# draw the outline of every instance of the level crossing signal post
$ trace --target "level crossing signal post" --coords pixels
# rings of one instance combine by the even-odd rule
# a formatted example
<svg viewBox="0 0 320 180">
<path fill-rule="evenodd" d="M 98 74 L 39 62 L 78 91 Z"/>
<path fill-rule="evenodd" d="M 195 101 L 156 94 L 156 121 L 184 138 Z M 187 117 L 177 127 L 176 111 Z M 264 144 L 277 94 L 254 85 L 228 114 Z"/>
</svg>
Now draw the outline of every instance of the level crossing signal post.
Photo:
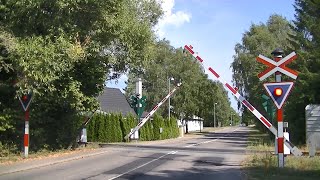
<svg viewBox="0 0 320 180">
<path fill-rule="evenodd" d="M 209 72 L 213 74 L 216 79 L 224 85 L 227 90 L 253 114 L 263 125 L 277 137 L 278 137 L 278 132 L 277 130 L 267 118 L 266 118 L 248 101 L 234 88 L 221 77 L 219 73 L 216 72 L 213 68 L 209 66 L 207 69 Z M 291 76 L 296 78 L 298 74 L 294 71 L 284 66 L 288 63 L 292 61 L 295 57 L 295 53 L 294 52 L 284 58 L 280 61 L 276 63 L 272 60 L 268 58 L 265 58 L 271 63 L 266 63 L 270 66 L 274 66 L 273 67 L 266 70 L 261 78 L 262 79 L 264 79 L 270 75 L 277 71 L 281 71 L 282 73 L 287 75 L 291 77 Z M 296 156 L 301 156 L 302 152 L 295 146 L 286 138 L 284 138 L 284 142 L 287 147 L 289 147 L 291 153 Z M 184 52 L 188 52 L 189 53 L 197 60 L 202 64 L 204 60 L 194 51 L 192 46 L 185 45 L 184 48 Z M 292 85 L 285 84 L 285 89 L 290 89 L 288 88 L 293 86 Z M 282 68 L 277 68 L 274 70 L 275 66 L 279 66 Z M 280 98 L 280 100 L 284 100 L 283 96 Z M 287 97 L 288 92 L 284 93 Z"/>
<path fill-rule="evenodd" d="M 137 114 L 139 119 L 140 119 L 146 106 L 146 96 L 141 96 L 143 97 L 139 98 L 139 94 L 135 95 L 132 95 L 130 98 L 130 105 L 134 110 Z"/>
<path fill-rule="evenodd" d="M 167 99 L 173 95 L 173 94 L 182 84 L 180 81 L 163 99 L 155 106 L 154 107 L 142 120 L 138 123 L 136 127 L 131 130 L 130 133 L 125 136 L 124 139 L 129 139 L 132 134 L 133 134 L 141 128 L 150 118 L 159 108 L 162 104 L 166 102 Z"/>
<path fill-rule="evenodd" d="M 27 92 L 29 93 L 23 95 L 20 97 L 19 98 L 19 102 L 20 100 L 23 109 L 25 113 L 24 114 L 25 125 L 24 132 L 24 138 L 23 142 L 24 148 L 24 157 L 27 158 L 28 158 L 29 146 L 29 116 L 30 118 L 29 110 L 29 106 L 33 97 L 32 91 Z"/>
<path fill-rule="evenodd" d="M 282 49 L 277 48 L 271 53 L 274 58 L 274 61 L 262 55 L 259 55 L 256 60 L 270 67 L 258 75 L 260 81 L 262 81 L 271 75 L 275 73 L 275 82 L 269 83 L 265 83 L 264 86 L 267 92 L 275 104 L 277 108 L 277 120 L 278 124 L 277 139 L 278 163 L 278 167 L 284 167 L 284 136 L 283 115 L 283 111 L 282 107 L 291 90 L 293 86 L 293 82 L 282 82 L 281 77 L 282 73 L 296 80 L 298 74 L 295 70 L 289 69 L 286 65 L 296 59 L 297 55 L 293 52 L 287 56 L 283 58 L 284 53 Z"/>
</svg>

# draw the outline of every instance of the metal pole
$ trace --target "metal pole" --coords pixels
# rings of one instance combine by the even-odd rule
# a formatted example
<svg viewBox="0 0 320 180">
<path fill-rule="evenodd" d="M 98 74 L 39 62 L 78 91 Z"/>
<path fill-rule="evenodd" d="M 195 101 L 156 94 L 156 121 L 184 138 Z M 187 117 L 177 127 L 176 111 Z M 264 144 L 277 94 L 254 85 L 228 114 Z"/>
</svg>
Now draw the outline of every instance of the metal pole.
<svg viewBox="0 0 320 180">
<path fill-rule="evenodd" d="M 169 95 L 168 102 L 168 118 L 170 121 L 170 97 Z M 168 93 L 170 93 L 170 82 L 171 78 L 169 76 L 168 81 Z"/>
<path fill-rule="evenodd" d="M 143 112 L 141 112 L 142 104 L 139 102 L 141 102 L 140 100 L 142 97 L 142 80 L 141 78 L 137 78 L 136 83 L 136 92 L 137 102 L 136 106 L 137 110 L 137 114 L 139 119 L 138 121 L 140 121 L 141 116 Z"/>
<path fill-rule="evenodd" d="M 278 156 L 278 167 L 283 168 L 284 166 L 284 142 L 283 123 L 283 113 L 282 109 L 278 109 L 277 112 L 278 130 L 277 146 Z M 277 48 L 270 54 L 274 55 L 274 61 L 279 62 L 282 58 L 283 51 L 281 49 Z M 277 82 L 281 82 L 281 74 L 280 72 L 276 72 L 275 75 L 275 81 Z"/>
<path fill-rule="evenodd" d="M 218 103 L 214 103 L 214 127 L 216 127 L 216 123 L 215 110 L 215 105 Z"/>
<path fill-rule="evenodd" d="M 29 142 L 29 112 L 28 108 L 25 112 L 25 117 L 24 115 L 25 121 L 25 126 L 24 141 L 24 157 L 27 158 L 28 158 Z"/>
<path fill-rule="evenodd" d="M 173 77 L 169 77 L 168 80 L 168 93 L 170 93 L 171 80 L 175 80 L 174 79 Z M 168 102 L 169 105 L 168 110 L 168 117 L 170 121 L 170 112 L 171 108 L 170 110 L 171 104 L 170 97 L 169 95 Z"/>
</svg>

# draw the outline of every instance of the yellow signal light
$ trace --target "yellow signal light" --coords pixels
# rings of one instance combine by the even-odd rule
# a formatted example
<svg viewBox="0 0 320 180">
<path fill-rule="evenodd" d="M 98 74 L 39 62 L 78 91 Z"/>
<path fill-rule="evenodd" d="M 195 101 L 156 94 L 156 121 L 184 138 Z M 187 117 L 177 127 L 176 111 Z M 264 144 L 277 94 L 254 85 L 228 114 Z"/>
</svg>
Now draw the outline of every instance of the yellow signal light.
<svg viewBox="0 0 320 180">
<path fill-rule="evenodd" d="M 274 93 L 274 95 L 278 97 L 282 95 L 283 91 L 281 88 L 275 88 Z"/>
</svg>

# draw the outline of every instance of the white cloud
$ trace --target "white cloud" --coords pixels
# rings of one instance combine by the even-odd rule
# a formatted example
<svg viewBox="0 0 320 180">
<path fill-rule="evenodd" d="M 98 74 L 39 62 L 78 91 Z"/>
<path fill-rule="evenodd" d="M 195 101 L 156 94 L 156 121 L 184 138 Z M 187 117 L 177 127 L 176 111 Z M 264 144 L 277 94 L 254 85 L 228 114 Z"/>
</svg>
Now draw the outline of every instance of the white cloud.
<svg viewBox="0 0 320 180">
<path fill-rule="evenodd" d="M 187 12 L 181 11 L 174 12 L 174 8 L 175 2 L 174 0 L 158 0 L 161 4 L 162 10 L 163 8 L 164 13 L 163 17 L 159 20 L 159 22 L 155 28 L 156 31 L 159 37 L 162 38 L 165 34 L 166 27 L 171 26 L 179 27 L 185 23 L 186 22 L 190 22 L 191 16 L 191 14 Z"/>
</svg>

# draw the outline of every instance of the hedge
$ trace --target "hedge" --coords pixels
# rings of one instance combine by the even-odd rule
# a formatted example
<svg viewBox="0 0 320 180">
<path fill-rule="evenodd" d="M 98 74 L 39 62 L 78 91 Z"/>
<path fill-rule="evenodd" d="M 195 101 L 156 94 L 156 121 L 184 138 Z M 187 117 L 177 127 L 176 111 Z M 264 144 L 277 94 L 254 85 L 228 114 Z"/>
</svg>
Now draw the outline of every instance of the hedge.
<svg viewBox="0 0 320 180">
<path fill-rule="evenodd" d="M 89 123 L 87 127 L 87 138 L 89 142 L 118 142 L 125 141 L 124 137 L 137 125 L 138 121 L 134 115 L 130 115 L 123 117 L 119 114 L 104 114 L 100 113 L 94 115 Z M 164 118 L 156 114 L 153 118 L 153 120 L 149 120 L 139 131 L 139 140 L 146 141 L 167 139 L 171 138 L 175 138 L 179 136 L 179 130 L 177 125 L 177 121 L 174 117 L 169 120 Z M 162 133 L 160 133 L 160 128 L 162 128 Z"/>
</svg>

